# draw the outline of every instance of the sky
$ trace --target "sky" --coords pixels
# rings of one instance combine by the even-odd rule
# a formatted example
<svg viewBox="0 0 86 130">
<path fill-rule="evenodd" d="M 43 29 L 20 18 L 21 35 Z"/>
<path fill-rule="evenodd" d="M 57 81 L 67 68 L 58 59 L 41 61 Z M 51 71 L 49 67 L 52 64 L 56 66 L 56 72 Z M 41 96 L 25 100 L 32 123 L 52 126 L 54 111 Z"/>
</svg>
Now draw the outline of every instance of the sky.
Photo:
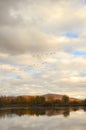
<svg viewBox="0 0 86 130">
<path fill-rule="evenodd" d="M 73 97 L 82 98 L 86 98 L 86 0 L 0 0 L 0 95 L 39 95 L 49 93 L 66 94 Z"/>
</svg>

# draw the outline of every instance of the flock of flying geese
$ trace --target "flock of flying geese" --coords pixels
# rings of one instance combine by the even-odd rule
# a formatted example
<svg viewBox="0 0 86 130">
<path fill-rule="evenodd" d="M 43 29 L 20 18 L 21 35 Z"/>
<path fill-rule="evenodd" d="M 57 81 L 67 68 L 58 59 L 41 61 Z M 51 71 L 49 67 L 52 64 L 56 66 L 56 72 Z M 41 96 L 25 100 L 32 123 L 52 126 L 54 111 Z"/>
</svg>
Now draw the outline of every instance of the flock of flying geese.
<svg viewBox="0 0 86 130">
<path fill-rule="evenodd" d="M 33 67 L 39 67 L 40 68 L 48 64 L 47 59 L 48 56 L 52 56 L 56 55 L 56 51 L 49 51 L 51 52 L 39 53 L 35 53 L 31 56 L 34 57 L 40 61 L 41 62 L 32 64 Z"/>
</svg>

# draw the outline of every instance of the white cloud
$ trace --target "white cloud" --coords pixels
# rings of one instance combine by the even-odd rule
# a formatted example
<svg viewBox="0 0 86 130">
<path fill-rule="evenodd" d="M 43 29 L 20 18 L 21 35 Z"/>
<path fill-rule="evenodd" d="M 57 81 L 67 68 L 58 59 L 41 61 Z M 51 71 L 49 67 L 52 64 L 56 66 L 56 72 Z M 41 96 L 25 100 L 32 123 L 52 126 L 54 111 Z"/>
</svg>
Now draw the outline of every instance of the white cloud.
<svg viewBox="0 0 86 130">
<path fill-rule="evenodd" d="M 27 1 L 19 0 L 21 1 L 13 0 L 0 0 L 1 9 L 0 14 L 0 64 L 1 62 L 0 69 L 0 94 L 16 95 L 17 94 L 29 94 L 33 93 L 38 94 L 50 92 L 65 93 L 69 94 L 72 96 L 80 95 L 85 97 L 86 71 L 86 58 L 80 55 L 77 56 L 73 53 L 77 51 L 82 51 L 82 52 L 86 51 L 86 12 L 86 5 L 84 1 L 78 0 L 73 1 L 71 0 L 65 1 L 67 0 L 57 0 L 59 1 L 51 0 L 44 1 L 38 0 L 32 0 L 34 1 L 26 0 Z M 68 31 L 71 35 L 73 34 L 77 34 L 78 38 L 71 38 L 65 35 Z M 82 92 L 81 90 L 82 87 Z"/>
</svg>

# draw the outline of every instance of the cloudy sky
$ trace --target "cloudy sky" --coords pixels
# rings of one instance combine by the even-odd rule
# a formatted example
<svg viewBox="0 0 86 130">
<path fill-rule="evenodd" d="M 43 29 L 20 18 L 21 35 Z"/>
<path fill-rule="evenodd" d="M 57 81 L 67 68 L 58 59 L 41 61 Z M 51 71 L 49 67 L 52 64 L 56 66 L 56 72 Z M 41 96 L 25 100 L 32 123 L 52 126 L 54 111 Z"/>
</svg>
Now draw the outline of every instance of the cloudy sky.
<svg viewBox="0 0 86 130">
<path fill-rule="evenodd" d="M 38 94 L 53 93 L 62 94 L 66 94 L 75 97 L 86 98 L 86 0 L 0 0 L 0 95 L 24 95 L 31 94 L 29 95 Z"/>
</svg>

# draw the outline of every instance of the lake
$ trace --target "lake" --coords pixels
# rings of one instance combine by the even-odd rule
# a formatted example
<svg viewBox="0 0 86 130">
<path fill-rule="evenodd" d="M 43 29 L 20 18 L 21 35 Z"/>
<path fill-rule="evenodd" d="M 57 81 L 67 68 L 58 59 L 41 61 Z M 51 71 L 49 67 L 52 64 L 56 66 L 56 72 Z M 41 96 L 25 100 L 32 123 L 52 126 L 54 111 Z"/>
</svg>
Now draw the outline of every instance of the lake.
<svg viewBox="0 0 86 130">
<path fill-rule="evenodd" d="M 56 108 L 52 109 L 48 108 L 47 109 L 43 108 L 35 108 L 37 109 L 29 108 L 8 108 L 0 109 L 0 130 L 86 130 L 86 108 L 81 108 L 81 107 L 79 108 Z"/>
</svg>

